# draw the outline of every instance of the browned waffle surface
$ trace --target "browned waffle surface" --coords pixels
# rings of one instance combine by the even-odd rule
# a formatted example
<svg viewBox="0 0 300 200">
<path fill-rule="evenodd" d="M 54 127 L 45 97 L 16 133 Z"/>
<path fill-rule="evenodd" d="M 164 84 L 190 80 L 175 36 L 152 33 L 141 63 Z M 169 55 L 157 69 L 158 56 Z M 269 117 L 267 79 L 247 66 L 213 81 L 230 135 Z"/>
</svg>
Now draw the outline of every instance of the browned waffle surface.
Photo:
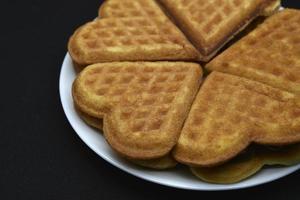
<svg viewBox="0 0 300 200">
<path fill-rule="evenodd" d="M 211 166 L 220 164 L 235 156 L 244 149 L 252 142 L 271 145 L 283 145 L 298 142 L 300 141 L 300 109 L 299 98 L 294 94 L 274 88 L 258 82 L 235 76 L 218 72 L 212 72 L 207 78 L 200 90 L 194 102 L 181 134 L 177 145 L 174 151 L 175 158 L 180 162 L 195 166 Z"/>
<path fill-rule="evenodd" d="M 106 17 L 147 17 L 151 18 L 156 17 L 166 17 L 162 10 L 159 7 L 155 0 L 108 0 L 103 3 L 99 9 L 99 15 L 101 18 Z"/>
<path fill-rule="evenodd" d="M 175 167 L 177 164 L 176 160 L 169 154 L 165 155 L 165 156 L 153 159 L 143 160 L 130 160 L 131 162 L 143 167 L 159 170 L 167 169 Z M 75 105 L 76 110 L 77 112 L 80 116 L 88 125 L 97 129 L 103 132 L 103 119 L 93 117 L 83 112 Z"/>
<path fill-rule="evenodd" d="M 147 159 L 159 157 L 167 154 L 175 144 L 180 133 L 184 121 L 187 115 L 200 83 L 202 74 L 201 68 L 198 64 L 179 62 L 118 62 L 114 63 L 106 63 L 91 65 L 81 72 L 73 84 L 73 97 L 76 105 L 84 112 L 91 116 L 99 118 L 104 117 L 104 133 L 106 138 L 113 148 L 123 155 L 133 159 Z"/>
<path fill-rule="evenodd" d="M 128 10 L 124 5 L 131 3 L 135 5 L 138 1 L 134 3 L 131 1 L 122 1 L 122 3 L 118 3 L 119 9 L 114 8 L 115 6 L 108 1 L 102 7 L 105 17 L 96 20 L 88 23 L 77 29 L 70 39 L 68 47 L 70 55 L 77 65 L 86 65 L 100 62 L 121 61 L 137 61 L 182 60 L 197 60 L 199 56 L 198 52 L 179 29 L 167 18 L 156 3 L 152 2 L 149 7 L 150 10 L 156 10 L 152 16 L 141 15 L 137 15 Z M 116 15 L 110 9 L 113 8 L 120 11 L 124 9 L 124 13 L 130 13 L 124 17 Z M 140 11 L 149 14 L 148 7 L 142 9 L 142 5 Z"/>
<path fill-rule="evenodd" d="M 248 1 L 242 0 L 209 0 L 211 1 L 203 0 L 159 0 L 165 6 L 182 30 L 189 38 L 201 53 L 201 61 L 207 61 L 216 54 L 218 50 L 236 34 L 240 31 L 252 20 L 256 17 L 265 13 L 275 9 L 279 6 L 280 1 L 276 0 L 252 0 Z M 265 8 L 269 8 L 266 11 Z"/>
<path fill-rule="evenodd" d="M 214 70 L 233 74 L 245 77 L 265 83 L 274 87 L 280 88 L 295 93 L 300 94 L 300 10 L 286 9 L 275 14 L 269 18 L 255 30 L 217 57 L 206 66 L 208 70 Z"/>
</svg>

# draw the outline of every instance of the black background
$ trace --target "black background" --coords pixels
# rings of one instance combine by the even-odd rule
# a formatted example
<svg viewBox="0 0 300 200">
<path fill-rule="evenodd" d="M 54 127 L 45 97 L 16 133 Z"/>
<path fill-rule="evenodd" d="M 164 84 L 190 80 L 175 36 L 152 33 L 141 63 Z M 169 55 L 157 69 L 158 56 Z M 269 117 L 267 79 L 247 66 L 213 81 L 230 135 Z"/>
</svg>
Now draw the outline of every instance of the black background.
<svg viewBox="0 0 300 200">
<path fill-rule="evenodd" d="M 300 199 L 300 171 L 269 184 L 248 189 L 223 192 L 200 192 L 174 189 L 147 182 L 130 175 L 110 165 L 90 150 L 77 136 L 67 121 L 61 106 L 58 90 L 58 79 L 62 61 L 67 50 L 66 46 L 68 38 L 77 26 L 93 19 L 97 14 L 97 9 L 102 1 L 96 0 L 83 1 L 65 0 L 41 1 L 35 0 L 18 1 L 14 0 L 6 1 L 1 0 L 0 15 L 1 29 L 0 33 L 1 67 L 0 85 L 1 89 L 0 106 L 1 119 L 0 126 L 0 199 L 113 199 L 163 199 L 176 198 L 180 199 L 189 198 L 237 198 L 248 199 L 260 198 L 269 199 Z M 300 8 L 300 2 L 295 0 L 285 0 L 283 6 Z"/>
</svg>

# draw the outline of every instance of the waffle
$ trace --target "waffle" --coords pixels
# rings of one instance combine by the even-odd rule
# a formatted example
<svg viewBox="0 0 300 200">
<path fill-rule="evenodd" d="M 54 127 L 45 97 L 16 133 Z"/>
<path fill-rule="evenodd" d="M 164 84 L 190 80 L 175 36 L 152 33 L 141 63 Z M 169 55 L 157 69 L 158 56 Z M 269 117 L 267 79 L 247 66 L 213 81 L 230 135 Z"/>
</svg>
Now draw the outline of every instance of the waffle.
<svg viewBox="0 0 300 200">
<path fill-rule="evenodd" d="M 146 17 L 150 18 L 157 17 L 163 18 L 162 17 L 168 18 L 167 17 L 164 13 L 159 7 L 155 0 L 107 0 L 100 6 L 99 11 L 99 15 L 101 18 L 112 17 L 119 17 L 117 18 L 126 17 Z"/>
<path fill-rule="evenodd" d="M 86 24 L 76 30 L 69 42 L 68 49 L 71 56 L 76 65 L 84 66 L 91 64 L 102 62 L 119 61 L 139 61 L 178 60 L 197 60 L 199 53 L 191 44 L 177 27 L 160 11 L 162 15 L 146 16 L 110 17 L 105 17 Z M 105 5 L 111 5 L 107 3 L 101 8 L 105 9 Z M 160 9 L 157 5 L 156 10 Z M 144 10 L 146 13 L 146 8 Z"/>
<path fill-rule="evenodd" d="M 270 17 L 256 29 L 210 62 L 206 67 L 209 71 L 220 71 L 244 77 L 264 83 L 274 87 L 289 91 L 300 95 L 300 10 L 286 9 Z"/>
<path fill-rule="evenodd" d="M 253 151 L 245 153 L 224 164 L 220 166 L 209 168 L 191 168 L 192 173 L 202 180 L 207 182 L 221 184 L 230 184 L 234 183 L 239 182 L 257 173 L 263 166 L 268 165 L 280 165 L 287 166 L 296 164 L 300 162 L 300 145 L 299 144 L 286 147 L 284 147 L 276 151 L 265 148 L 255 149 Z"/>
<path fill-rule="evenodd" d="M 175 167 L 177 164 L 177 163 L 169 154 L 167 155 L 159 158 L 147 160 L 130 160 L 131 162 L 144 167 L 148 168 L 161 170 Z M 80 110 L 76 105 L 75 108 L 77 112 L 80 116 L 88 125 L 97 129 L 101 131 L 103 131 L 103 120 L 98 118 L 93 117 L 81 111 Z"/>
<path fill-rule="evenodd" d="M 166 8 L 182 30 L 197 48 L 200 53 L 200 59 L 203 61 L 209 61 L 221 48 L 223 46 L 254 19 L 258 16 L 272 13 L 280 4 L 280 0 L 253 0 L 249 1 L 241 0 L 213 0 L 209 1 L 205 0 L 159 0 Z"/>
<path fill-rule="evenodd" d="M 180 136 L 174 152 L 175 159 L 180 162 L 193 166 L 214 166 L 223 163 L 232 158 L 247 147 L 252 142 L 265 145 L 285 145 L 293 143 L 300 142 L 300 104 L 299 97 L 292 93 L 277 89 L 261 83 L 247 79 L 219 72 L 212 72 L 206 79 L 197 96 L 193 104 Z"/>
<path fill-rule="evenodd" d="M 198 88 L 201 81 L 202 72 L 199 64 L 179 62 L 116 62 L 114 63 L 104 63 L 92 65 L 88 67 L 79 74 L 73 85 L 73 98 L 76 105 L 85 113 L 91 116 L 104 119 L 104 135 L 111 146 L 122 155 L 131 159 L 149 159 L 161 157 L 167 154 L 175 144 L 179 135 L 184 121 L 186 117 Z"/>
</svg>

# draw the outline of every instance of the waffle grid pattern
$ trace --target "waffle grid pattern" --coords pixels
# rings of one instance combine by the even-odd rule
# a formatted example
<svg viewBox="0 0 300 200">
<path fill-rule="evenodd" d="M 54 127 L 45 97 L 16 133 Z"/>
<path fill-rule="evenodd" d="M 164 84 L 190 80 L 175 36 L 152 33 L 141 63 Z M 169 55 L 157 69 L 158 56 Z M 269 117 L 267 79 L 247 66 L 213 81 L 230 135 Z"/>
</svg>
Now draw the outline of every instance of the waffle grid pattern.
<svg viewBox="0 0 300 200">
<path fill-rule="evenodd" d="M 109 98 L 114 105 L 119 105 L 118 109 L 120 109 L 120 119 L 125 123 L 129 123 L 130 125 L 131 132 L 146 132 L 159 129 L 165 117 L 168 113 L 171 105 L 174 99 L 179 92 L 182 84 L 185 80 L 188 72 L 187 68 L 176 68 L 170 67 L 158 68 L 147 66 L 149 67 L 112 67 L 106 68 L 97 68 L 89 72 L 89 76 L 85 81 L 86 87 L 91 88 L 92 92 L 99 96 L 104 96 L 105 98 Z"/>
<path fill-rule="evenodd" d="M 289 119 L 295 119 L 295 105 L 288 101 L 296 97 L 292 94 L 274 89 L 270 95 L 269 87 L 264 88 L 261 84 L 254 82 L 247 82 L 243 79 L 237 78 L 232 80 L 232 76 L 226 76 L 219 74 L 214 74 L 212 79 L 208 80 L 210 81 L 211 88 L 205 90 L 200 97 L 199 103 L 194 105 L 191 119 L 193 126 L 198 130 L 194 130 L 197 132 L 206 130 L 213 133 L 214 132 L 224 131 L 224 127 L 228 128 L 230 133 L 240 129 L 236 127 L 242 124 L 248 126 L 252 123 L 282 125 L 290 124 Z M 204 102 L 209 102 L 210 107 L 202 103 Z M 205 115 L 199 115 L 199 113 L 205 113 Z M 300 111 L 300 108 L 297 108 L 298 112 Z"/>
<path fill-rule="evenodd" d="M 263 82 L 272 86 L 293 92 L 300 93 L 299 87 L 300 85 L 300 59 L 300 11 L 287 10 L 274 15 L 252 32 L 244 38 L 207 65 L 208 70 L 213 70 L 226 72 Z"/>
<path fill-rule="evenodd" d="M 278 145 L 289 144 L 300 140 L 300 111 L 299 98 L 295 94 L 271 87 L 261 83 L 240 77 L 218 72 L 212 72 L 207 78 L 200 90 L 194 102 L 179 139 L 177 147 L 174 154 L 177 160 L 187 164 L 201 166 L 210 166 L 219 164 L 235 156 L 252 142 L 256 142 L 262 144 Z"/>
<path fill-rule="evenodd" d="M 240 10 L 245 7 L 245 3 L 241 0 L 213 0 L 209 1 L 205 0 L 198 0 L 194 1 L 188 0 L 178 0 L 178 7 L 182 8 L 182 12 L 186 13 L 185 17 L 187 21 L 191 21 L 193 27 L 197 27 L 197 29 L 201 34 L 204 40 L 210 38 L 213 34 L 218 32 L 222 27 L 226 25 L 240 14 Z"/>
<path fill-rule="evenodd" d="M 124 18 L 116 20 L 109 18 L 99 20 L 90 23 L 91 28 L 81 32 L 79 37 L 81 38 L 83 43 L 88 49 L 99 50 L 106 47 L 126 47 L 144 45 L 153 46 L 153 44 L 157 44 L 161 45 L 168 44 L 182 45 L 183 42 L 181 37 L 178 33 L 172 26 L 172 24 L 160 20 L 159 18 L 151 20 L 148 20 L 144 18 Z M 163 24 L 164 24 L 164 28 L 157 28 Z"/>
<path fill-rule="evenodd" d="M 119 0 L 111 0 L 106 2 L 104 6 L 99 9 L 99 15 L 102 17 L 120 17 L 118 18 L 127 17 L 147 17 L 151 18 L 156 17 L 164 17 L 164 13 L 159 9 L 157 9 L 157 4 L 152 0 L 134 0 L 136 1 L 128 0 L 124 0 L 121 4 Z"/>
</svg>

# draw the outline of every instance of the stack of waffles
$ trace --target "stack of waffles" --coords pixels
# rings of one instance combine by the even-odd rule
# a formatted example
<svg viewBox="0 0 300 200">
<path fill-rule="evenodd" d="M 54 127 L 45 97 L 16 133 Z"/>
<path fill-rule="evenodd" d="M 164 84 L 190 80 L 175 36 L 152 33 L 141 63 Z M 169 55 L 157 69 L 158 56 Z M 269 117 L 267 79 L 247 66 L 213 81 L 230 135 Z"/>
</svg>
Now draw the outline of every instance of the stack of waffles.
<svg viewBox="0 0 300 200">
<path fill-rule="evenodd" d="M 195 176 L 207 182 L 220 183 L 234 183 L 245 179 L 259 171 L 264 165 L 292 165 L 300 162 L 300 11 L 293 9 L 278 10 L 281 3 L 277 0 L 158 0 L 106 0 L 100 8 L 98 18 L 78 28 L 70 38 L 68 48 L 75 66 L 80 70 L 72 89 L 75 109 L 86 123 L 102 131 L 109 145 L 121 156 L 138 165 L 154 169 L 168 169 L 180 163 L 189 167 Z M 250 23 L 262 15 L 258 23 Z M 206 71 L 203 75 L 201 64 Z"/>
</svg>

